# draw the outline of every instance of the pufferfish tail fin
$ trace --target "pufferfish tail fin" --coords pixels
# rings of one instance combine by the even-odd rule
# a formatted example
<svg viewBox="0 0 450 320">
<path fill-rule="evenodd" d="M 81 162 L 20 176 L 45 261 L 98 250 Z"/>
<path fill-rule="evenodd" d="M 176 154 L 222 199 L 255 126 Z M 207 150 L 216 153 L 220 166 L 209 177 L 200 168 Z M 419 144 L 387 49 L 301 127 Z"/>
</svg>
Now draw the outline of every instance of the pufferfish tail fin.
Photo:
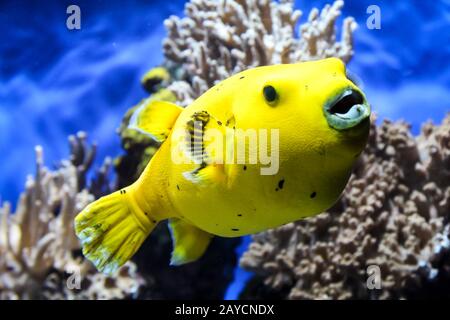
<svg viewBox="0 0 450 320">
<path fill-rule="evenodd" d="M 112 274 L 121 266 L 131 258 L 141 245 L 146 238 L 156 225 L 156 221 L 148 219 L 134 201 L 131 195 L 132 190 L 128 187 L 101 198 L 87 206 L 75 219 L 75 232 L 81 243 L 83 255 L 93 263 L 98 270 L 107 274 Z"/>
<path fill-rule="evenodd" d="M 184 109 L 173 103 L 166 101 L 160 101 L 149 98 L 142 101 L 132 116 L 129 123 L 129 128 L 134 129 L 154 139 L 159 142 L 163 142 L 167 138 L 179 115 Z"/>
</svg>

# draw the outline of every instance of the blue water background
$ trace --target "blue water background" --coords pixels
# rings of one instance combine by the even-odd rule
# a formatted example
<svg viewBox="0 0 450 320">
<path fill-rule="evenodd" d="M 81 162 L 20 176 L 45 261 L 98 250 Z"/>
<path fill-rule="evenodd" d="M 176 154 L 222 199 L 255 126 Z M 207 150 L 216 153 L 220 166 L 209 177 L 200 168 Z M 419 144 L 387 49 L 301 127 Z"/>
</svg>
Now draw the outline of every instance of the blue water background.
<svg viewBox="0 0 450 320">
<path fill-rule="evenodd" d="M 34 146 L 39 144 L 44 147 L 46 164 L 51 166 L 68 154 L 67 136 L 81 130 L 88 132 L 91 140 L 99 143 L 97 167 L 106 155 L 115 156 L 121 153 L 119 139 L 115 132 L 125 111 L 147 94 L 140 88 L 139 79 L 146 70 L 162 62 L 161 42 L 165 35 L 163 20 L 171 14 L 181 15 L 185 1 L 108 1 L 104 0 L 76 1 L 11 1 L 0 1 L 0 155 L 0 199 L 15 202 L 23 187 L 27 174 L 34 172 Z M 437 124 L 450 109 L 450 0 L 418 1 L 399 1 L 347 0 L 342 13 L 354 16 L 360 25 L 355 34 L 356 54 L 349 66 L 350 70 L 360 78 L 366 94 L 379 118 L 404 119 L 412 124 L 414 133 L 418 133 L 421 123 L 427 119 L 433 119 Z M 71 4 L 79 4 L 82 14 L 81 30 L 69 31 L 66 27 L 66 7 Z M 381 30 L 366 29 L 366 8 L 374 3 L 381 8 Z M 235 281 L 227 292 L 226 298 L 235 298 L 249 274 L 237 268 Z M 306 21 L 307 14 L 312 7 L 321 7 L 330 1 L 304 1 L 296 1 L 296 6 L 305 12 L 300 22 Z M 238 251 L 244 251 L 249 242 L 248 237 Z"/>
</svg>

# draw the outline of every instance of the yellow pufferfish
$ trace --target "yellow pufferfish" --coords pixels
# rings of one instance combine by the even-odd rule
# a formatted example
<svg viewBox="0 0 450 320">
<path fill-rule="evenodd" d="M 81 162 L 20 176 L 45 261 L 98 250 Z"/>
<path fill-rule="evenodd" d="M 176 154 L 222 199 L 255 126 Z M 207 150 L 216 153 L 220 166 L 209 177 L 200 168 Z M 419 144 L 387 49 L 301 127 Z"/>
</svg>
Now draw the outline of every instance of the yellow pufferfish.
<svg viewBox="0 0 450 320">
<path fill-rule="evenodd" d="M 346 75 L 345 64 L 336 57 L 315 61 L 259 67 L 236 74 L 214 86 L 185 109 L 165 101 L 143 101 L 132 117 L 129 125 L 163 142 L 138 180 L 132 185 L 101 198 L 87 206 L 75 219 L 75 231 L 81 242 L 83 254 L 102 272 L 111 273 L 131 258 L 158 223 L 167 219 L 172 234 L 173 246 L 171 265 L 179 265 L 194 261 L 202 256 L 213 236 L 234 237 L 256 233 L 323 212 L 336 203 L 348 180 L 354 163 L 368 141 L 370 108 L 363 93 Z M 233 148 L 236 144 L 236 136 L 229 135 L 237 130 L 262 132 L 276 130 L 277 134 L 271 136 L 270 142 L 262 143 L 273 152 L 277 149 L 277 167 L 269 174 L 262 174 L 265 165 L 257 162 L 239 162 Z M 222 150 L 209 148 L 213 139 L 206 139 L 208 131 L 222 133 L 227 138 Z M 256 152 L 247 148 L 248 159 Z M 183 161 L 174 161 L 175 153 Z"/>
</svg>

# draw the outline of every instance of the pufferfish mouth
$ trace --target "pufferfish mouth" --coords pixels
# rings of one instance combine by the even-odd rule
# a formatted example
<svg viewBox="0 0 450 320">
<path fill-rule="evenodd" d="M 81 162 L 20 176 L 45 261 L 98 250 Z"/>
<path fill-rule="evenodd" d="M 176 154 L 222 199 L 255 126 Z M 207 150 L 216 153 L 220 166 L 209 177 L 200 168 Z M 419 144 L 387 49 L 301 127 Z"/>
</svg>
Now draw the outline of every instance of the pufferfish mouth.
<svg viewBox="0 0 450 320">
<path fill-rule="evenodd" d="M 329 100 L 324 107 L 324 113 L 328 123 L 331 127 L 337 130 L 346 130 L 355 127 L 370 116 L 370 108 L 367 102 L 359 91 L 349 88 L 340 92 L 336 97 Z"/>
</svg>

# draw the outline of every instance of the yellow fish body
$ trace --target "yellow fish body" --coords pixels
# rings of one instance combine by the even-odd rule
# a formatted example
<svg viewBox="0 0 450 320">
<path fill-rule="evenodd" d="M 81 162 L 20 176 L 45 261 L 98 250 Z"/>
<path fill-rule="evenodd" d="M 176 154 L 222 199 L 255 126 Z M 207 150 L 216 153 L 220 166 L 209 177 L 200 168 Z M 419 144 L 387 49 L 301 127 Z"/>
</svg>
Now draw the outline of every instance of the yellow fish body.
<svg viewBox="0 0 450 320">
<path fill-rule="evenodd" d="M 239 73 L 216 85 L 184 109 L 168 102 L 156 101 L 144 101 L 131 119 L 131 126 L 163 142 L 138 180 L 130 186 L 98 200 L 85 208 L 75 219 L 76 232 L 81 241 L 84 255 L 94 263 L 99 270 L 110 273 L 129 260 L 158 222 L 168 219 L 174 244 L 171 264 L 178 265 L 197 260 L 203 254 L 213 236 L 234 237 L 255 233 L 322 212 L 333 205 L 345 187 L 356 159 L 363 149 L 368 138 L 370 109 L 364 95 L 346 76 L 344 64 L 335 57 L 319 61 L 260 67 Z"/>
</svg>

